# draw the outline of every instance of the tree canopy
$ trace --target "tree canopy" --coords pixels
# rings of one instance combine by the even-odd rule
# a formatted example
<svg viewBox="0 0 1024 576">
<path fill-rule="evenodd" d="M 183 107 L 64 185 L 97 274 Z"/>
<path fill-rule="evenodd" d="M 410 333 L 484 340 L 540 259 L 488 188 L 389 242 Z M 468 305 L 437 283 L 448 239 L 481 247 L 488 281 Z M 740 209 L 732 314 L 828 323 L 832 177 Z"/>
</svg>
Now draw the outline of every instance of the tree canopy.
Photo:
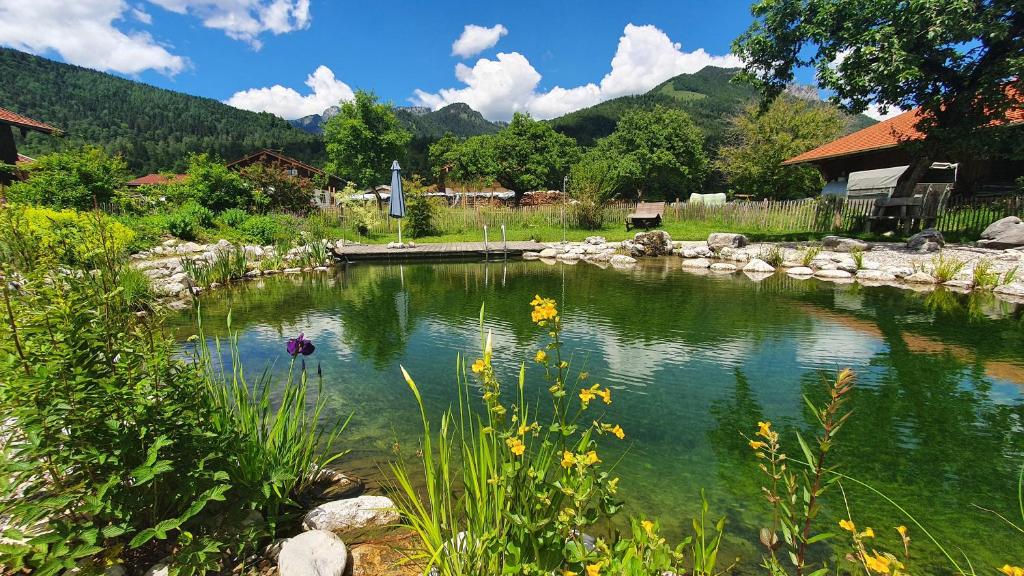
<svg viewBox="0 0 1024 576">
<path fill-rule="evenodd" d="M 403 159 L 412 135 L 400 126 L 392 105 L 378 102 L 373 93 L 360 90 L 356 92 L 354 100 L 341 103 L 340 112 L 324 125 L 324 138 L 328 159 L 326 171 L 347 180 L 352 181 L 360 188 L 364 189 L 384 183 L 389 180 L 392 161 Z"/>
<path fill-rule="evenodd" d="M 782 166 L 785 160 L 839 137 L 843 126 L 843 119 L 835 108 L 817 106 L 791 98 L 778 98 L 763 112 L 755 105 L 750 105 L 740 114 L 732 118 L 732 142 L 721 147 L 716 165 L 726 176 L 733 192 L 751 194 L 758 198 L 793 199 L 813 196 L 821 190 L 824 181 L 816 167 L 806 165 Z"/>
<path fill-rule="evenodd" d="M 922 0 L 907 2 L 900 0 L 759 0 L 752 6 L 753 24 L 734 43 L 734 52 L 747 63 L 742 76 L 755 84 L 768 99 L 776 97 L 793 81 L 796 68 L 814 67 L 820 87 L 832 93 L 831 101 L 850 112 L 861 112 L 874 103 L 884 110 L 895 107 L 906 110 L 919 105 L 925 113 L 918 126 L 927 135 L 914 166 L 910 186 L 922 175 L 936 152 L 972 148 L 979 153 L 989 148 L 986 139 L 1002 136 L 1005 131 L 987 130 L 991 122 L 1004 117 L 1007 111 L 1022 104 L 1006 86 L 1022 87 L 1020 74 L 1024 67 L 1024 15 L 1019 0 Z"/>
<path fill-rule="evenodd" d="M 666 198 L 687 198 L 691 192 L 699 192 L 709 169 L 709 161 L 703 147 L 704 138 L 700 130 L 685 112 L 657 106 L 651 110 L 632 110 L 623 115 L 613 133 L 597 142 L 598 152 L 615 160 L 618 170 L 617 176 L 622 190 L 634 193 L 639 197 Z"/>
<path fill-rule="evenodd" d="M 495 135 L 475 137 L 477 144 L 489 145 L 494 163 L 494 177 L 503 186 L 515 192 L 517 203 L 525 192 L 542 189 L 561 189 L 564 177 L 573 163 L 579 158 L 580 152 L 574 140 L 553 130 L 548 123 L 536 121 L 526 114 L 516 113 L 509 125 Z"/>
</svg>

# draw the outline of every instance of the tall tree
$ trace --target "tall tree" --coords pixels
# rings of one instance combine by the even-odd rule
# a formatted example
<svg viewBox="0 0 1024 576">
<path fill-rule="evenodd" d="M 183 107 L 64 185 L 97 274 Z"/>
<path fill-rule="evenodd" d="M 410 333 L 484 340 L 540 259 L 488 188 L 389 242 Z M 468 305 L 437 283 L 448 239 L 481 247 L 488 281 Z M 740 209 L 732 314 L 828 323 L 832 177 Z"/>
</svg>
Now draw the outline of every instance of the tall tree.
<svg viewBox="0 0 1024 576">
<path fill-rule="evenodd" d="M 360 90 L 356 92 L 354 100 L 341 103 L 340 112 L 324 125 L 324 137 L 328 159 L 326 170 L 356 184 L 359 188 L 364 189 L 388 182 L 392 161 L 404 159 L 404 154 L 412 135 L 400 126 L 392 105 L 378 102 L 373 93 Z"/>
<path fill-rule="evenodd" d="M 816 195 L 821 189 L 823 180 L 816 167 L 804 165 L 782 166 L 783 161 L 834 139 L 840 135 L 844 121 L 836 108 L 828 106 L 816 105 L 806 101 L 783 97 L 774 100 L 767 110 L 762 111 L 755 105 L 750 105 L 740 114 L 732 119 L 733 142 L 721 147 L 716 165 L 726 176 L 733 191 L 753 195 L 758 198 L 795 199 Z"/>
<path fill-rule="evenodd" d="M 565 175 L 579 157 L 580 151 L 573 139 L 556 132 L 546 123 L 533 120 L 528 114 L 516 113 L 508 126 L 495 135 L 474 137 L 482 144 L 489 144 L 495 169 L 494 176 L 501 185 L 515 192 L 515 200 L 518 205 L 525 192 L 540 189 L 560 189 Z"/>
<path fill-rule="evenodd" d="M 1024 68 L 1024 14 L 1020 0 L 792 0 L 759 0 L 751 7 L 755 22 L 734 43 L 734 52 L 746 63 L 743 76 L 754 83 L 768 100 L 777 96 L 793 80 L 795 68 L 814 67 L 820 87 L 833 93 L 832 101 L 851 113 L 862 112 L 873 103 L 884 109 L 921 107 L 924 113 L 917 126 L 927 137 L 915 145 L 915 161 L 908 177 L 902 181 L 896 196 L 908 195 L 937 154 L 967 150 L 982 154 L 991 148 L 991 140 L 1006 137 L 1006 130 L 990 130 L 992 122 L 1004 118 L 1009 109 L 1020 106 L 1021 72 Z M 1018 91 L 1006 89 L 1013 83 Z"/>
<path fill-rule="evenodd" d="M 623 115 L 613 133 L 598 141 L 597 148 L 605 154 L 617 159 L 619 170 L 618 178 L 626 190 L 633 192 L 639 197 L 686 198 L 691 193 L 700 191 L 709 168 L 708 158 L 703 148 L 704 139 L 700 130 L 685 112 L 657 106 L 651 110 L 632 110 Z"/>
</svg>

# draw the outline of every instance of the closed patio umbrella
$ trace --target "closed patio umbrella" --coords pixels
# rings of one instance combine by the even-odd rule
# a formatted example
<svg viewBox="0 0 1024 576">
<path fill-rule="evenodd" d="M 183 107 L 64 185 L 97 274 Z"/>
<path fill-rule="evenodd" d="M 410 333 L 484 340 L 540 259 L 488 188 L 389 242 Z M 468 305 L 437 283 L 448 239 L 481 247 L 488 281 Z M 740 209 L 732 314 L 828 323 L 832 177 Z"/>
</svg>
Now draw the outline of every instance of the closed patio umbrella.
<svg viewBox="0 0 1024 576">
<path fill-rule="evenodd" d="M 400 171 L 401 169 L 399 164 L 396 159 L 392 165 L 391 195 L 389 201 L 389 215 L 393 218 L 399 219 L 398 224 L 398 244 L 402 245 L 401 232 L 401 220 L 405 215 L 405 204 Z"/>
</svg>

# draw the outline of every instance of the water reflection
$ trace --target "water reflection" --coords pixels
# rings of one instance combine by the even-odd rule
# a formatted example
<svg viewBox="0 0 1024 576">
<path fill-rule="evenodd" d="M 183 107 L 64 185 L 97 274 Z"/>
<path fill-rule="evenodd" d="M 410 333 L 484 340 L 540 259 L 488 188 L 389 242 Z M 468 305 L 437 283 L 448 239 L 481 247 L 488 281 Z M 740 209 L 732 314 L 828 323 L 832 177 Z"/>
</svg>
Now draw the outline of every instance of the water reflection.
<svg viewBox="0 0 1024 576">
<path fill-rule="evenodd" d="M 484 303 L 504 382 L 513 382 L 521 361 L 526 363 L 533 394 L 543 394 L 540 374 L 528 361 L 542 337 L 530 322 L 528 301 L 537 293 L 559 298 L 567 327 L 565 337 L 575 358 L 600 382 L 619 390 L 611 413 L 627 432 L 628 450 L 618 443 L 605 449 L 621 457 L 622 487 L 634 511 L 659 515 L 670 530 L 682 530 L 696 509 L 700 487 L 707 488 L 714 508 L 728 514 L 733 535 L 728 550 L 756 564 L 753 533 L 766 521 L 759 496 L 760 474 L 740 433 L 752 431 L 758 420 L 771 419 L 788 439 L 796 429 L 813 434 L 813 420 L 802 399 L 822 400 L 825 381 L 840 367 L 853 367 L 859 375 L 852 419 L 845 429 L 835 456 L 843 472 L 872 482 L 930 522 L 930 527 L 966 546 L 974 559 L 990 563 L 1007 561 L 994 555 L 1015 545 L 1012 533 L 972 504 L 1009 512 L 1024 444 L 1024 324 L 1021 307 L 980 296 L 938 291 L 925 294 L 891 288 L 832 284 L 777 275 L 755 283 L 739 275 L 693 275 L 680 270 L 678 260 L 664 259 L 631 270 L 518 262 L 349 266 L 324 275 L 272 277 L 203 300 L 205 332 L 222 336 L 225 316 L 230 309 L 248 367 L 255 370 L 283 355 L 282 338 L 303 331 L 315 340 L 335 413 L 356 412 L 348 439 L 356 451 L 349 464 L 372 474 L 376 462 L 390 457 L 393 442 L 415 446 L 415 407 L 397 371 L 400 362 L 418 378 L 428 409 L 438 412 L 454 400 L 453 368 L 458 353 L 474 353 L 479 345 L 478 315 Z M 879 501 L 848 485 L 860 523 L 887 529 L 903 522 Z M 182 339 L 192 331 L 190 313 L 171 321 Z M 922 558 L 929 554 L 922 537 L 914 542 Z M 824 510 L 829 519 L 846 513 L 834 506 Z"/>
</svg>

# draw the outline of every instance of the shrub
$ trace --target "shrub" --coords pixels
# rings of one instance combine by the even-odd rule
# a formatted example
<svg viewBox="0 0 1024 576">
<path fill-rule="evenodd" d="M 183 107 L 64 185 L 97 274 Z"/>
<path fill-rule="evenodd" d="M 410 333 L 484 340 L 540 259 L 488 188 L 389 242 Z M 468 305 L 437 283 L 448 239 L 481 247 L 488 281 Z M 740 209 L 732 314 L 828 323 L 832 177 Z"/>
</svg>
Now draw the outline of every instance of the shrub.
<svg viewBox="0 0 1024 576">
<path fill-rule="evenodd" d="M 269 163 L 260 162 L 249 165 L 240 171 L 240 176 L 252 190 L 250 208 L 255 211 L 262 212 L 277 210 L 306 214 L 313 208 L 313 183 L 308 179 L 289 175 L 286 167 L 277 162 Z"/>
<path fill-rule="evenodd" d="M 174 236 L 183 240 L 195 240 L 198 229 L 197 224 L 185 214 L 177 213 L 170 215 L 167 221 L 168 231 Z"/>
<path fill-rule="evenodd" d="M 121 157 L 108 155 L 102 148 L 95 146 L 86 146 L 81 148 L 52 153 L 40 157 L 30 166 L 28 179 L 11 186 L 5 195 L 11 201 L 43 205 L 58 208 L 70 208 L 82 210 L 92 209 L 98 204 L 102 206 L 110 202 L 115 194 L 129 178 L 127 166 Z"/>
<path fill-rule="evenodd" d="M 195 201 L 187 201 L 176 212 L 193 221 L 199 227 L 209 227 L 213 225 L 214 219 L 214 213 L 210 209 Z"/>
<path fill-rule="evenodd" d="M 237 208 L 230 208 L 221 212 L 219 218 L 222 223 L 226 226 L 234 228 L 240 228 L 248 218 L 249 216 L 244 210 Z"/>
<path fill-rule="evenodd" d="M 229 169 L 225 165 L 214 160 L 206 154 L 195 154 L 190 157 L 185 182 L 175 188 L 177 196 L 185 196 L 214 211 L 220 211 L 230 208 L 247 208 L 251 201 L 251 192 L 248 186 L 237 173 Z"/>
<path fill-rule="evenodd" d="M 587 230 L 597 230 L 603 227 L 605 220 L 605 213 L 603 205 L 588 199 L 575 202 L 571 208 L 573 217 L 578 227 Z"/>
<path fill-rule="evenodd" d="M 10 204 L 0 207 L 0 253 L 5 259 L 21 267 L 30 268 L 36 266 L 42 260 L 68 265 L 91 266 L 104 249 L 117 254 L 122 258 L 135 236 L 134 232 L 106 215 L 96 212 L 80 212 L 72 209 L 62 210 Z"/>
<path fill-rule="evenodd" d="M 379 214 L 375 206 L 370 203 L 358 202 L 347 202 L 345 205 L 345 219 L 349 226 L 360 235 L 364 236 L 369 234 L 369 232 L 377 223 L 379 219 Z"/>
<path fill-rule="evenodd" d="M 245 221 L 240 228 L 244 235 L 251 241 L 263 245 L 273 244 L 275 240 L 281 232 L 277 222 L 272 216 L 252 216 Z"/>
<path fill-rule="evenodd" d="M 435 207 L 429 198 L 422 194 L 416 194 L 409 197 L 408 207 L 406 216 L 408 224 L 407 229 L 410 236 L 415 238 L 436 235 L 438 232 L 434 222 L 435 216 Z"/>
</svg>

